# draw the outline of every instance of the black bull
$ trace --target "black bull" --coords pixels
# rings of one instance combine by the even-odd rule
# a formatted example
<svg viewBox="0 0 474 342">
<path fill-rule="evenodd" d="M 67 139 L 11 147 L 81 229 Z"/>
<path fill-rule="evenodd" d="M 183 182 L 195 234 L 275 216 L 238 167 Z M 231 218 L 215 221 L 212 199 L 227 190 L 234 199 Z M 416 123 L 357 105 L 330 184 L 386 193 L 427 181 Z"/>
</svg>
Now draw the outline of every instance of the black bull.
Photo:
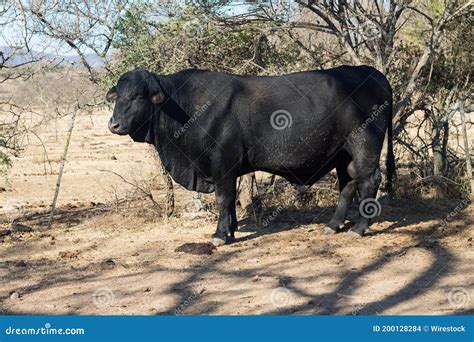
<svg viewBox="0 0 474 342">
<path fill-rule="evenodd" d="M 239 176 L 258 170 L 280 175 L 293 183 L 311 185 L 336 167 L 340 185 L 340 198 L 336 211 L 324 230 L 325 234 L 336 232 L 342 227 L 351 202 L 357 190 L 362 203 L 370 205 L 376 195 L 380 181 L 379 161 L 386 131 L 388 132 L 387 175 L 389 188 L 394 171 L 392 144 L 392 90 L 386 78 L 374 68 L 366 66 L 344 66 L 333 69 L 303 72 L 271 77 L 245 76 L 200 70 L 187 70 L 169 75 L 159 75 L 140 69 L 125 73 L 106 95 L 109 101 L 116 101 L 109 127 L 113 133 L 131 136 L 134 141 L 151 143 L 155 146 L 166 169 L 175 181 L 190 190 L 208 193 L 215 191 L 219 214 L 217 229 L 212 241 L 217 244 L 231 241 L 237 228 L 236 207 L 236 180 Z M 361 212 L 358 221 L 351 231 L 362 236 L 372 217 Z"/>
</svg>

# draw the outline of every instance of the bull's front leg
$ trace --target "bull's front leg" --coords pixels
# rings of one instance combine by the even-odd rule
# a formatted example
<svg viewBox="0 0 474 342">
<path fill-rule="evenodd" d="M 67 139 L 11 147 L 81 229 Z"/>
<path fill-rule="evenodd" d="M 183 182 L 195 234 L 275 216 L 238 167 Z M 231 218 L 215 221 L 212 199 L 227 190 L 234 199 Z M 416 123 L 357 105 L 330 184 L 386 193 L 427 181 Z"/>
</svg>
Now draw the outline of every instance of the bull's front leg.
<svg viewBox="0 0 474 342">
<path fill-rule="evenodd" d="M 219 217 L 216 231 L 212 237 L 212 243 L 216 246 L 218 246 L 234 241 L 234 233 L 237 228 L 236 205 L 236 179 L 234 178 L 230 180 L 221 181 L 215 185 L 215 191 L 217 204 L 219 211 Z"/>
</svg>

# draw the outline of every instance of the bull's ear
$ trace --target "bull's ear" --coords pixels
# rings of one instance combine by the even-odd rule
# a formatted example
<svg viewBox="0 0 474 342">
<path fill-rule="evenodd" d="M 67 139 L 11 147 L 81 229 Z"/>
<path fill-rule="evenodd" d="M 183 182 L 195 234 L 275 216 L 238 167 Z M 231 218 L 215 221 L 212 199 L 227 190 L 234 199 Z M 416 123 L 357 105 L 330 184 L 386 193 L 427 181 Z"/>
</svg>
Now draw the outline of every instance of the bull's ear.
<svg viewBox="0 0 474 342">
<path fill-rule="evenodd" d="M 107 92 L 106 96 L 106 100 L 109 102 L 113 102 L 115 101 L 117 97 L 116 86 L 114 86 Z"/>
<path fill-rule="evenodd" d="M 164 101 L 164 97 L 161 92 L 158 92 L 151 96 L 151 101 L 156 104 L 161 103 Z"/>
<path fill-rule="evenodd" d="M 158 79 L 156 75 L 150 72 L 149 71 L 148 88 L 149 93 L 151 96 L 151 100 L 154 104 L 158 104 L 164 102 L 165 98 L 162 88 L 159 83 Z"/>
</svg>

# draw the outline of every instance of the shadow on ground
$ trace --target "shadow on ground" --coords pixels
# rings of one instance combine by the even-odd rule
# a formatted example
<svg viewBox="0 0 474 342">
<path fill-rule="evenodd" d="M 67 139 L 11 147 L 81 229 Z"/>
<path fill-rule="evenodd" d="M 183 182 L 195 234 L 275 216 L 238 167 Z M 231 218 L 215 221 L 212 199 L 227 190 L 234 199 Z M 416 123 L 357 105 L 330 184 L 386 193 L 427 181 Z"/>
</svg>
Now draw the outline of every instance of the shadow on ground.
<svg viewBox="0 0 474 342">
<path fill-rule="evenodd" d="M 393 203 L 385 207 L 383 213 L 379 219 L 391 222 L 385 229 L 367 232 L 373 236 L 379 236 L 399 234 L 412 236 L 414 242 L 407 246 L 403 246 L 392 252 L 384 255 L 362 268 L 343 275 L 339 284 L 333 291 L 314 296 L 294 286 L 291 278 L 281 280 L 282 285 L 296 295 L 313 298 L 303 305 L 268 310 L 265 314 L 276 315 L 303 314 L 333 315 L 343 313 L 345 308 L 339 304 L 341 297 L 350 296 L 364 283 L 363 278 L 368 274 L 376 270 L 384 268 L 393 260 L 404 254 L 411 248 L 415 247 L 424 249 L 432 255 L 433 260 L 428 268 L 407 284 L 403 288 L 380 300 L 359 306 L 353 314 L 362 315 L 376 315 L 425 293 L 442 280 L 451 270 L 455 261 L 453 254 L 439 243 L 438 238 L 460 234 L 474 224 L 473 218 L 463 212 L 456 213 L 456 220 L 465 221 L 464 225 L 451 229 L 443 225 L 442 221 L 459 205 L 458 201 L 421 201 L 415 204 L 408 200 Z M 252 233 L 242 238 L 238 238 L 236 242 L 255 240 L 262 236 L 274 234 L 299 228 L 309 224 L 324 224 L 329 220 L 335 208 L 330 206 L 317 211 L 291 210 L 272 208 L 266 211 L 266 215 L 271 217 L 273 212 L 279 211 L 278 216 L 266 227 L 259 228 L 248 218 L 240 222 L 240 231 Z M 180 298 L 176 303 L 177 307 L 194 295 L 189 285 L 214 274 L 238 278 L 243 276 L 237 272 L 225 272 L 225 262 L 239 252 L 231 252 L 205 265 L 168 291 L 175 293 L 175 289 L 180 289 Z M 194 309 L 192 314 L 203 315 L 216 313 L 216 309 L 211 307 L 201 307 L 197 301 L 205 299 L 205 293 L 194 299 L 193 306 L 201 309 Z M 416 231 L 404 231 L 405 227 L 412 226 L 429 221 L 438 221 L 427 229 Z M 340 234 L 342 234 L 353 225 L 357 217 L 354 213 L 356 206 L 348 217 L 353 221 L 348 223 Z M 454 314 L 472 314 L 473 309 L 459 308 Z M 256 276 L 259 272 L 252 274 L 245 273 L 244 278 Z M 161 312 L 157 314 L 172 314 L 172 312 Z"/>
<path fill-rule="evenodd" d="M 329 315 L 347 313 L 347 309 L 341 302 L 341 297 L 353 295 L 364 283 L 364 277 L 376 270 L 388 267 L 389 263 L 412 248 L 420 248 L 431 254 L 432 260 L 430 265 L 400 289 L 380 299 L 360 305 L 354 314 L 363 315 L 379 314 L 402 303 L 422 295 L 440 282 L 450 271 L 456 261 L 454 254 L 439 242 L 440 237 L 444 238 L 460 234 L 474 224 L 473 218 L 462 211 L 456 214 L 456 221 L 463 221 L 464 225 L 444 226 L 441 223 L 458 204 L 457 202 L 441 201 L 421 201 L 415 204 L 401 201 L 384 207 L 383 212 L 379 220 L 386 223 L 383 228 L 371 231 L 371 235 L 380 237 L 394 235 L 412 237 L 411 243 L 405 246 L 400 246 L 396 249 L 375 259 L 360 269 L 350 270 L 345 274 L 336 274 L 340 280 L 337 286 L 331 291 L 314 295 L 294 285 L 292 278 L 280 278 L 281 285 L 296 295 L 311 299 L 304 304 L 289 306 L 282 308 L 270 307 L 263 313 L 272 315 L 289 314 L 310 314 Z M 211 306 L 207 300 L 210 291 L 196 292 L 196 284 L 202 283 L 204 279 L 224 277 L 230 277 L 244 281 L 263 273 L 276 278 L 282 276 L 263 269 L 254 269 L 243 272 L 226 269 L 226 262 L 252 246 L 247 246 L 219 253 L 192 270 L 192 272 L 179 281 L 166 288 L 162 292 L 175 298 L 175 303 L 166 310 L 154 312 L 159 315 L 180 314 L 188 313 L 186 308 L 180 311 L 180 307 L 192 298 L 192 314 L 197 315 L 217 314 L 220 306 L 225 304 L 213 301 Z M 258 227 L 247 219 L 240 221 L 241 231 L 251 233 L 236 242 L 257 240 L 261 237 L 295 229 L 310 225 L 308 229 L 316 229 L 311 225 L 327 223 L 332 214 L 334 207 L 326 207 L 315 211 L 289 210 L 282 209 L 267 227 Z M 48 270 L 43 279 L 20 289 L 26 294 L 62 284 L 94 280 L 100 274 L 99 270 L 86 269 L 66 273 L 62 270 Z M 19 266 L 0 280 L 4 284 L 26 276 Z M 14 247 L 0 252 L 0 260 L 5 260 L 15 254 Z M 432 221 L 429 227 L 419 231 L 405 228 Z M 473 310 L 469 308 L 459 308 L 454 314 L 472 314 Z M 24 312 L 4 309 L 2 314 L 21 314 Z M 158 270 L 151 268 L 142 271 L 143 275 L 152 274 Z M 0 262 L 0 268 L 7 268 L 9 260 Z M 355 221 L 356 216 L 349 216 L 350 221 Z M 52 265 L 35 265 L 39 267 L 48 267 Z M 232 289 L 228 289 L 228 295 L 232 296 Z M 31 216 L 35 219 L 41 221 L 41 217 Z M 68 313 L 75 314 L 75 310 L 71 309 Z M 266 215 L 273 213 L 271 207 Z M 170 268 L 168 272 L 178 272 Z M 77 276 L 80 272 L 87 275 Z M 321 276 L 315 273 L 313 277 Z"/>
</svg>

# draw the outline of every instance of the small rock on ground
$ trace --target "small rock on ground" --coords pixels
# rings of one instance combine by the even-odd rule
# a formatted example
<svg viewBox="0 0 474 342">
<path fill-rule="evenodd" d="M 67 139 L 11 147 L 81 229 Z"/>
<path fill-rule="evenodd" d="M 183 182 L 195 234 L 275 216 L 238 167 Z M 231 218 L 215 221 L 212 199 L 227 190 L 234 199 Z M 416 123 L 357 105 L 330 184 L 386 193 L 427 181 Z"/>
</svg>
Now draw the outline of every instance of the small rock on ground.
<svg viewBox="0 0 474 342">
<path fill-rule="evenodd" d="M 217 248 L 211 243 L 185 243 L 175 249 L 175 252 L 181 252 L 190 254 L 201 255 L 205 254 L 209 255 L 213 254 L 213 251 Z"/>
</svg>

